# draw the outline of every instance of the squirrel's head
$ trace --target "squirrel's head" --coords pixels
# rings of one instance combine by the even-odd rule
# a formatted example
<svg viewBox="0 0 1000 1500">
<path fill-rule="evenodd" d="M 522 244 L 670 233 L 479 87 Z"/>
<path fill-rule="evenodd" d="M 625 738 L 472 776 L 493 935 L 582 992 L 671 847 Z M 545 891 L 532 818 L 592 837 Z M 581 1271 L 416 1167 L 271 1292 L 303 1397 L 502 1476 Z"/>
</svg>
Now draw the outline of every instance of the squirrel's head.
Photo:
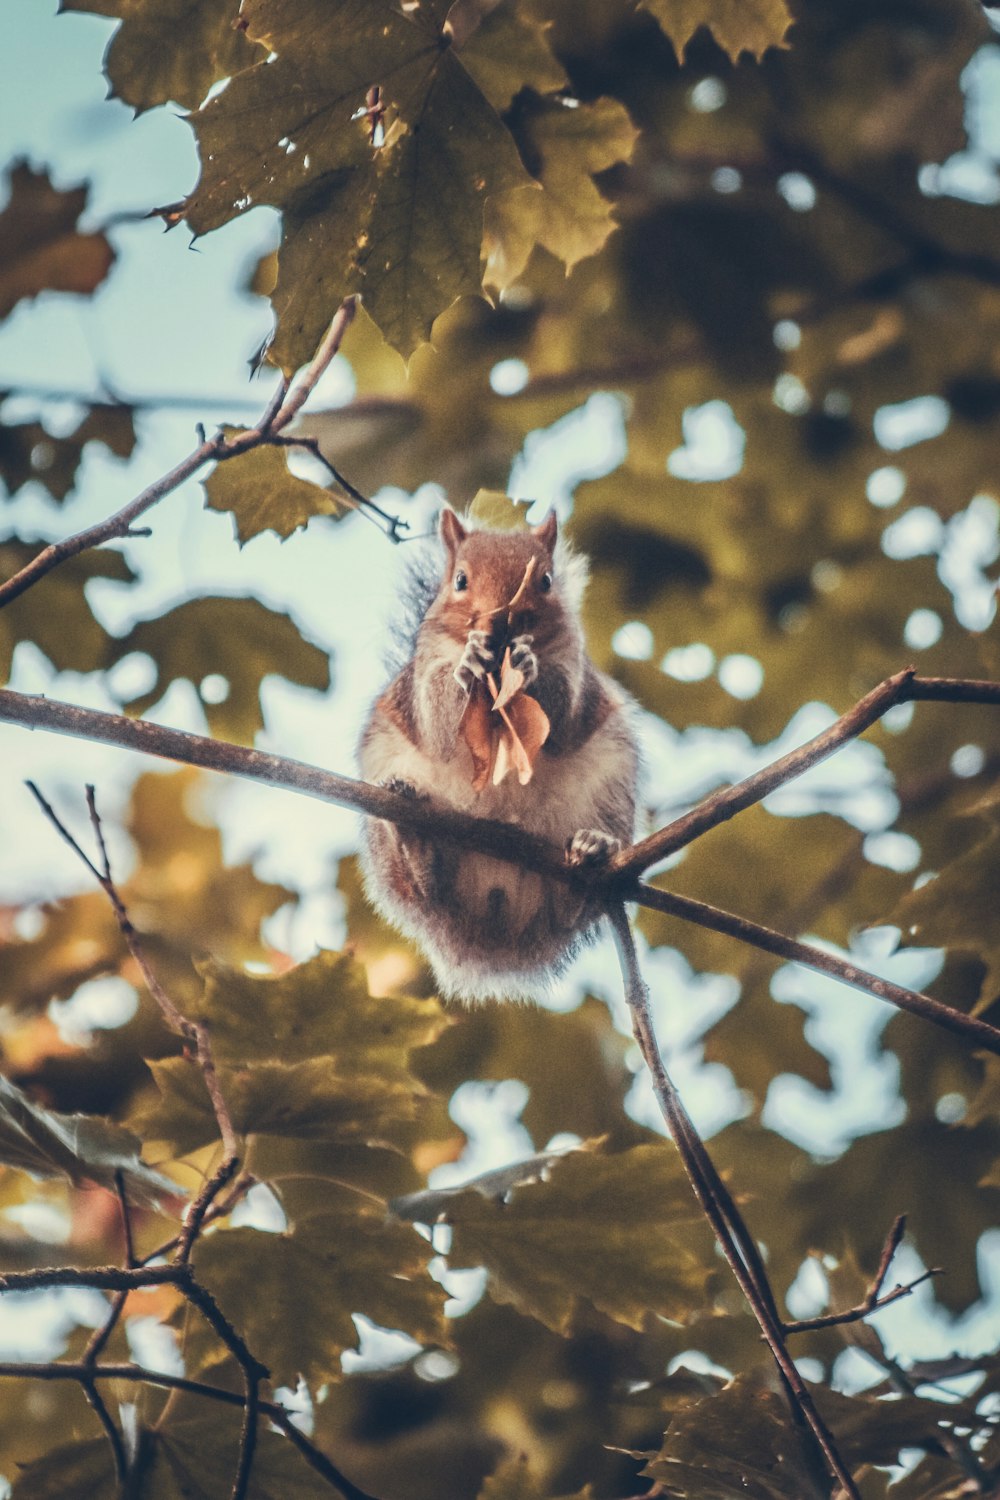
<svg viewBox="0 0 1000 1500">
<path fill-rule="evenodd" d="M 527 632 L 542 638 L 561 627 L 567 605 L 574 609 L 574 600 L 567 601 L 560 575 L 558 526 L 555 511 L 551 509 L 540 525 L 524 530 L 481 530 L 462 521 L 454 511 L 446 507 L 440 515 L 439 532 L 444 551 L 444 567 L 440 589 L 432 611 L 451 634 L 462 637 L 471 629 L 487 630 L 497 641 Z"/>
</svg>

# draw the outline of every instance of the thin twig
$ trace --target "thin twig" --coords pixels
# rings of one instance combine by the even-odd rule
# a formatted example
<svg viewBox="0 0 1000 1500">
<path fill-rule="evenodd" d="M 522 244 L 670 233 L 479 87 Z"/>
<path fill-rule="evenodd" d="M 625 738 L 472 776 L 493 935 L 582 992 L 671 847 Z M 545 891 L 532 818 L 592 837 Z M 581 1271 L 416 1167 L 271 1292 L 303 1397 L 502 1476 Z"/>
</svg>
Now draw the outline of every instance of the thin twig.
<svg viewBox="0 0 1000 1500">
<path fill-rule="evenodd" d="M 269 435 L 272 431 L 274 421 L 283 407 L 288 393 L 290 381 L 282 372 L 258 425 L 258 430 L 264 435 Z"/>
<path fill-rule="evenodd" d="M 615 855 L 609 862 L 610 873 L 635 876 L 765 797 L 823 760 L 877 722 L 893 706 L 910 701 L 927 700 L 1000 704 L 1000 683 L 962 679 L 916 678 L 914 668 L 910 667 L 884 680 L 822 733 L 739 783 L 720 789 L 691 810 L 653 834 Z"/>
<path fill-rule="evenodd" d="M 228 1194 L 210 1201 L 201 1219 L 202 1226 L 228 1215 L 250 1188 L 258 1181 L 251 1173 L 241 1173 Z M 163 1242 L 154 1249 L 143 1256 L 138 1263 L 144 1265 L 169 1255 L 176 1251 L 182 1240 L 183 1231 Z M 199 1196 L 206 1191 L 204 1186 Z"/>
<path fill-rule="evenodd" d="M 130 1209 L 126 1198 L 123 1172 L 119 1168 L 115 1173 L 115 1183 L 122 1225 L 125 1263 L 126 1267 L 132 1267 L 136 1265 L 135 1251 Z"/>
<path fill-rule="evenodd" d="M 232 1178 L 239 1164 L 237 1156 L 233 1154 L 225 1157 L 211 1176 L 207 1179 L 202 1188 L 185 1213 L 183 1229 L 177 1238 L 174 1262 L 183 1265 L 189 1261 L 193 1247 L 208 1214 L 219 1194 Z"/>
<path fill-rule="evenodd" d="M 180 1391 L 236 1407 L 246 1407 L 246 1395 L 190 1378 L 168 1374 L 132 1363 L 118 1364 L 97 1365 L 92 1373 L 95 1380 L 107 1379 L 148 1384 L 161 1388 Z M 289 1412 L 279 1402 L 260 1400 L 259 1411 L 283 1431 L 313 1469 L 342 1494 L 345 1500 L 374 1500 L 369 1494 L 353 1484 L 311 1440 L 296 1426 Z M 45 1381 L 82 1381 L 85 1377 L 84 1367 L 80 1362 L 54 1361 L 47 1363 L 0 1362 L 0 1378 L 27 1378 Z"/>
<path fill-rule="evenodd" d="M 28 786 L 46 817 L 94 876 L 108 897 L 129 952 L 139 968 L 149 991 L 171 1029 L 193 1045 L 219 1129 L 227 1162 L 233 1162 L 224 1179 L 228 1181 L 237 1165 L 238 1139 L 217 1077 L 207 1025 L 203 1022 L 192 1022 L 183 1016 L 161 984 L 146 957 L 144 949 L 112 876 L 109 859 L 93 786 L 88 784 L 85 789 L 88 812 L 104 867 L 100 870 L 86 854 L 35 784 L 28 780 Z M 207 1202 L 200 1210 L 199 1225 L 203 1218 Z"/>
<path fill-rule="evenodd" d="M 36 787 L 28 783 L 45 815 L 98 879 L 110 901 L 129 951 L 139 966 L 152 995 L 170 1026 L 195 1045 L 197 1060 L 221 1135 L 225 1158 L 190 1206 L 173 1263 L 189 1272 L 183 1286 L 184 1295 L 195 1305 L 236 1359 L 243 1374 L 246 1397 L 238 1460 L 230 1500 L 246 1500 L 257 1440 L 260 1381 L 270 1373 L 252 1353 L 218 1307 L 211 1295 L 195 1281 L 190 1268 L 191 1253 L 207 1212 L 219 1191 L 229 1183 L 239 1164 L 238 1142 L 216 1070 L 206 1023 L 188 1021 L 175 1006 L 152 971 L 112 875 L 108 852 L 93 785 L 86 786 L 86 803 L 103 867 L 98 870 Z M 111 1441 L 119 1482 L 126 1476 L 125 1447 L 91 1375 L 82 1382 L 86 1394 Z M 85 1367 L 92 1372 L 96 1356 L 114 1326 L 127 1294 L 118 1293 L 102 1339 L 84 1359 Z M 131 1262 L 131 1232 L 127 1232 L 127 1254 Z"/>
<path fill-rule="evenodd" d="M 333 1487 L 342 1493 L 344 1500 L 374 1500 L 371 1496 L 350 1481 L 331 1461 L 296 1425 L 287 1411 L 277 1403 L 261 1402 L 261 1410 L 289 1439 L 309 1465 Z"/>
<path fill-rule="evenodd" d="M 408 798 L 390 789 L 347 778 L 298 761 L 120 716 L 0 689 L 0 720 L 95 740 L 298 792 L 426 833 L 587 890 L 594 899 L 632 901 L 731 936 L 754 947 L 820 972 L 941 1026 L 990 1051 L 1000 1054 L 1000 1029 L 920 993 L 877 977 L 837 956 L 710 905 L 635 881 L 621 880 L 601 870 L 586 875 L 567 867 L 561 849 L 517 826 L 463 814 L 429 800 Z M 914 695 L 956 701 L 1000 702 L 1000 684 L 948 679 L 916 679 L 910 684 Z M 782 779 L 789 780 L 807 767 L 786 768 Z M 716 822 L 733 815 L 727 811 Z"/>
<path fill-rule="evenodd" d="M 257 1380 L 268 1379 L 271 1372 L 252 1353 L 240 1335 L 225 1316 L 209 1291 L 195 1280 L 190 1265 L 182 1269 L 186 1271 L 181 1283 L 185 1294 L 213 1329 L 232 1354 L 246 1375 Z"/>
<path fill-rule="evenodd" d="M 332 320 L 308 368 L 274 415 L 269 425 L 268 432 L 275 435 L 283 431 L 298 413 L 338 351 L 344 336 L 355 317 L 359 300 L 356 294 L 346 297 Z"/>
<path fill-rule="evenodd" d="M 400 531 L 409 529 L 409 522 L 403 518 L 391 515 L 362 493 L 351 483 L 322 451 L 318 439 L 306 436 L 279 436 L 269 439 L 271 445 L 307 451 L 326 469 L 347 498 L 352 508 L 383 523 L 382 528 L 387 538 L 395 543 L 401 542 Z"/>
<path fill-rule="evenodd" d="M 624 907 L 619 905 L 610 910 L 635 1037 L 650 1074 L 657 1101 L 699 1201 L 768 1344 L 798 1419 L 808 1428 L 831 1473 L 850 1500 L 860 1500 L 860 1494 L 837 1449 L 833 1436 L 822 1418 L 786 1346 L 773 1295 L 755 1247 L 753 1269 L 746 1259 L 744 1244 L 753 1242 L 732 1202 L 725 1208 L 718 1192 L 721 1182 L 670 1078 L 656 1040 L 649 1002 L 649 993 L 639 967 L 633 939 Z M 696 1136 L 700 1150 L 693 1147 Z"/>
<path fill-rule="evenodd" d="M 869 1305 L 867 1298 L 864 1303 L 844 1312 L 819 1316 L 815 1318 L 782 1323 L 785 1334 L 794 1334 L 839 1326 L 861 1321 L 885 1307 L 909 1295 L 927 1280 L 942 1273 L 942 1268 L 935 1267 L 927 1270 L 910 1282 L 897 1285 L 891 1292 L 875 1298 Z"/>
<path fill-rule="evenodd" d="M 119 1290 L 113 1294 L 105 1322 L 97 1328 L 86 1346 L 81 1363 L 86 1373 L 80 1382 L 86 1398 L 104 1429 L 110 1443 L 117 1480 L 120 1486 L 124 1484 L 128 1469 L 128 1462 L 123 1439 L 97 1387 L 94 1372 L 98 1360 L 119 1321 L 129 1294 L 126 1290 Z M 134 1263 L 130 1213 L 125 1192 L 123 1176 L 120 1170 L 115 1172 L 115 1183 L 122 1221 L 126 1268 L 131 1268 Z"/>
<path fill-rule="evenodd" d="M 125 1269 L 118 1267 L 44 1267 L 21 1271 L 0 1272 L 0 1293 L 32 1291 L 54 1287 L 82 1287 L 114 1291 L 129 1291 L 164 1285 L 184 1286 L 191 1278 L 190 1267 L 170 1264 L 157 1266 L 140 1266 Z"/>
<path fill-rule="evenodd" d="M 797 963 L 937 1025 L 988 1051 L 1000 1054 L 1000 1029 L 926 995 L 877 976 L 836 955 L 709 904 L 643 883 L 637 883 L 624 892 L 625 899 L 702 927 L 725 934 L 787 961 Z"/>
<path fill-rule="evenodd" d="M 782 1323 L 783 1331 L 786 1335 L 844 1325 L 862 1320 L 884 1307 L 910 1294 L 927 1280 L 942 1273 L 942 1268 L 936 1267 L 928 1269 L 908 1283 L 898 1285 L 890 1292 L 883 1295 L 882 1291 L 891 1263 L 902 1240 L 906 1225 L 906 1214 L 899 1214 L 895 1220 L 887 1236 L 874 1277 L 861 1303 L 846 1311 Z"/>
<path fill-rule="evenodd" d="M 140 534 L 132 528 L 135 521 L 211 461 L 221 462 L 271 442 L 296 415 L 336 353 L 354 315 L 357 298 L 348 298 L 337 312 L 311 364 L 289 395 L 286 382 L 281 381 L 268 403 L 259 425 L 227 437 L 222 431 L 209 438 L 200 430 L 198 446 L 174 467 L 110 517 L 46 547 L 0 587 L 0 609 L 22 595 L 55 567 L 88 549 L 108 541 Z"/>
<path fill-rule="evenodd" d="M 104 1430 L 112 1450 L 113 1461 L 117 1483 L 121 1486 L 125 1481 L 128 1470 L 128 1462 L 122 1437 L 100 1392 L 97 1388 L 92 1375 L 81 1377 L 80 1384 L 86 1398 Z"/>
<path fill-rule="evenodd" d="M 256 1450 L 260 1401 L 259 1393 L 260 1377 L 250 1370 L 244 1369 L 245 1402 L 241 1432 L 238 1463 L 231 1493 L 231 1500 L 245 1500 L 249 1486 L 254 1455 Z"/>
</svg>

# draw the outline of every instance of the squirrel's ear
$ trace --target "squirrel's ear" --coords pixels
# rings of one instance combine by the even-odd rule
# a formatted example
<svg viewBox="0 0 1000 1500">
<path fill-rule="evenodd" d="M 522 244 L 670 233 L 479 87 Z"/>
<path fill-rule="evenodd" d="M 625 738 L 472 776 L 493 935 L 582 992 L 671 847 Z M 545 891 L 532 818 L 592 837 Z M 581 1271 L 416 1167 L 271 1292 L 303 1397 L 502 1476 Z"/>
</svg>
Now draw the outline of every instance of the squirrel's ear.
<svg viewBox="0 0 1000 1500">
<path fill-rule="evenodd" d="M 558 530 L 557 516 L 554 508 L 549 510 L 543 521 L 537 526 L 532 528 L 533 533 L 550 554 L 556 545 Z"/>
<path fill-rule="evenodd" d="M 454 557 L 460 545 L 467 537 L 467 532 L 455 511 L 446 506 L 441 512 L 439 520 L 439 535 L 450 556 Z"/>
</svg>

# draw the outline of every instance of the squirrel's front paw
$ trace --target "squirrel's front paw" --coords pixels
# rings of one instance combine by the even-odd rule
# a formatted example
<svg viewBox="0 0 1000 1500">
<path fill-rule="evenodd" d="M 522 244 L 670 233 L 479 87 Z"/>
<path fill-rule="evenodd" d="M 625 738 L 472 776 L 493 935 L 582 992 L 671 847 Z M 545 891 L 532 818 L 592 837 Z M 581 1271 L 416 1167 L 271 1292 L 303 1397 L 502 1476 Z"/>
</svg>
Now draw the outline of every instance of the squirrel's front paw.
<svg viewBox="0 0 1000 1500">
<path fill-rule="evenodd" d="M 510 656 L 511 666 L 523 674 L 525 686 L 529 686 L 537 680 L 539 673 L 539 664 L 533 648 L 533 636 L 525 634 L 515 637 L 512 641 L 510 647 Z"/>
<path fill-rule="evenodd" d="M 483 681 L 487 673 L 496 669 L 496 660 L 488 632 L 474 629 L 469 631 L 466 644 L 459 662 L 454 671 L 454 677 L 465 692 L 470 693 L 475 681 Z"/>
<path fill-rule="evenodd" d="M 389 777 L 378 782 L 379 786 L 412 800 L 427 800 L 428 794 L 419 790 L 414 784 L 400 777 Z"/>
<path fill-rule="evenodd" d="M 579 829 L 567 843 L 565 853 L 566 863 L 573 867 L 592 866 L 602 864 L 621 849 L 621 841 L 615 837 L 595 829 Z"/>
</svg>

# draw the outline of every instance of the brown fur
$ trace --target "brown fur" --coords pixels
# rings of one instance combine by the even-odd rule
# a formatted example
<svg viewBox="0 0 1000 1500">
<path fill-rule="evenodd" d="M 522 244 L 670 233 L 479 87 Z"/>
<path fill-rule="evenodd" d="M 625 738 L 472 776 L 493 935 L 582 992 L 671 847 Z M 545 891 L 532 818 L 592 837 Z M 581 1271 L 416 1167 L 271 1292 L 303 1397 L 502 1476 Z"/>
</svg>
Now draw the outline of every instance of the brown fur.
<svg viewBox="0 0 1000 1500">
<path fill-rule="evenodd" d="M 412 657 L 375 703 L 360 746 L 361 770 L 368 779 L 399 782 L 460 810 L 518 823 L 564 845 L 581 829 L 592 829 L 622 843 L 632 838 L 638 757 L 628 700 L 615 683 L 598 672 L 587 657 L 576 605 L 580 567 L 558 546 L 554 513 L 533 531 L 503 532 L 469 529 L 447 509 L 440 526 L 444 557 L 440 588 L 420 622 Z M 593 929 L 597 916 L 571 888 L 480 854 L 442 846 L 386 823 L 368 822 L 362 853 L 367 892 L 379 910 L 425 949 L 445 993 L 474 999 L 490 994 L 520 994 L 561 967 Z M 469 753 L 459 730 L 469 691 L 455 677 L 470 631 L 486 631 L 497 658 L 514 637 L 530 636 L 539 674 L 526 690 L 543 706 L 552 727 L 530 783 L 522 788 L 514 778 L 474 794 Z M 510 621 L 507 608 L 533 559 L 533 573 Z M 457 571 L 466 574 L 467 588 L 455 589 Z"/>
</svg>

